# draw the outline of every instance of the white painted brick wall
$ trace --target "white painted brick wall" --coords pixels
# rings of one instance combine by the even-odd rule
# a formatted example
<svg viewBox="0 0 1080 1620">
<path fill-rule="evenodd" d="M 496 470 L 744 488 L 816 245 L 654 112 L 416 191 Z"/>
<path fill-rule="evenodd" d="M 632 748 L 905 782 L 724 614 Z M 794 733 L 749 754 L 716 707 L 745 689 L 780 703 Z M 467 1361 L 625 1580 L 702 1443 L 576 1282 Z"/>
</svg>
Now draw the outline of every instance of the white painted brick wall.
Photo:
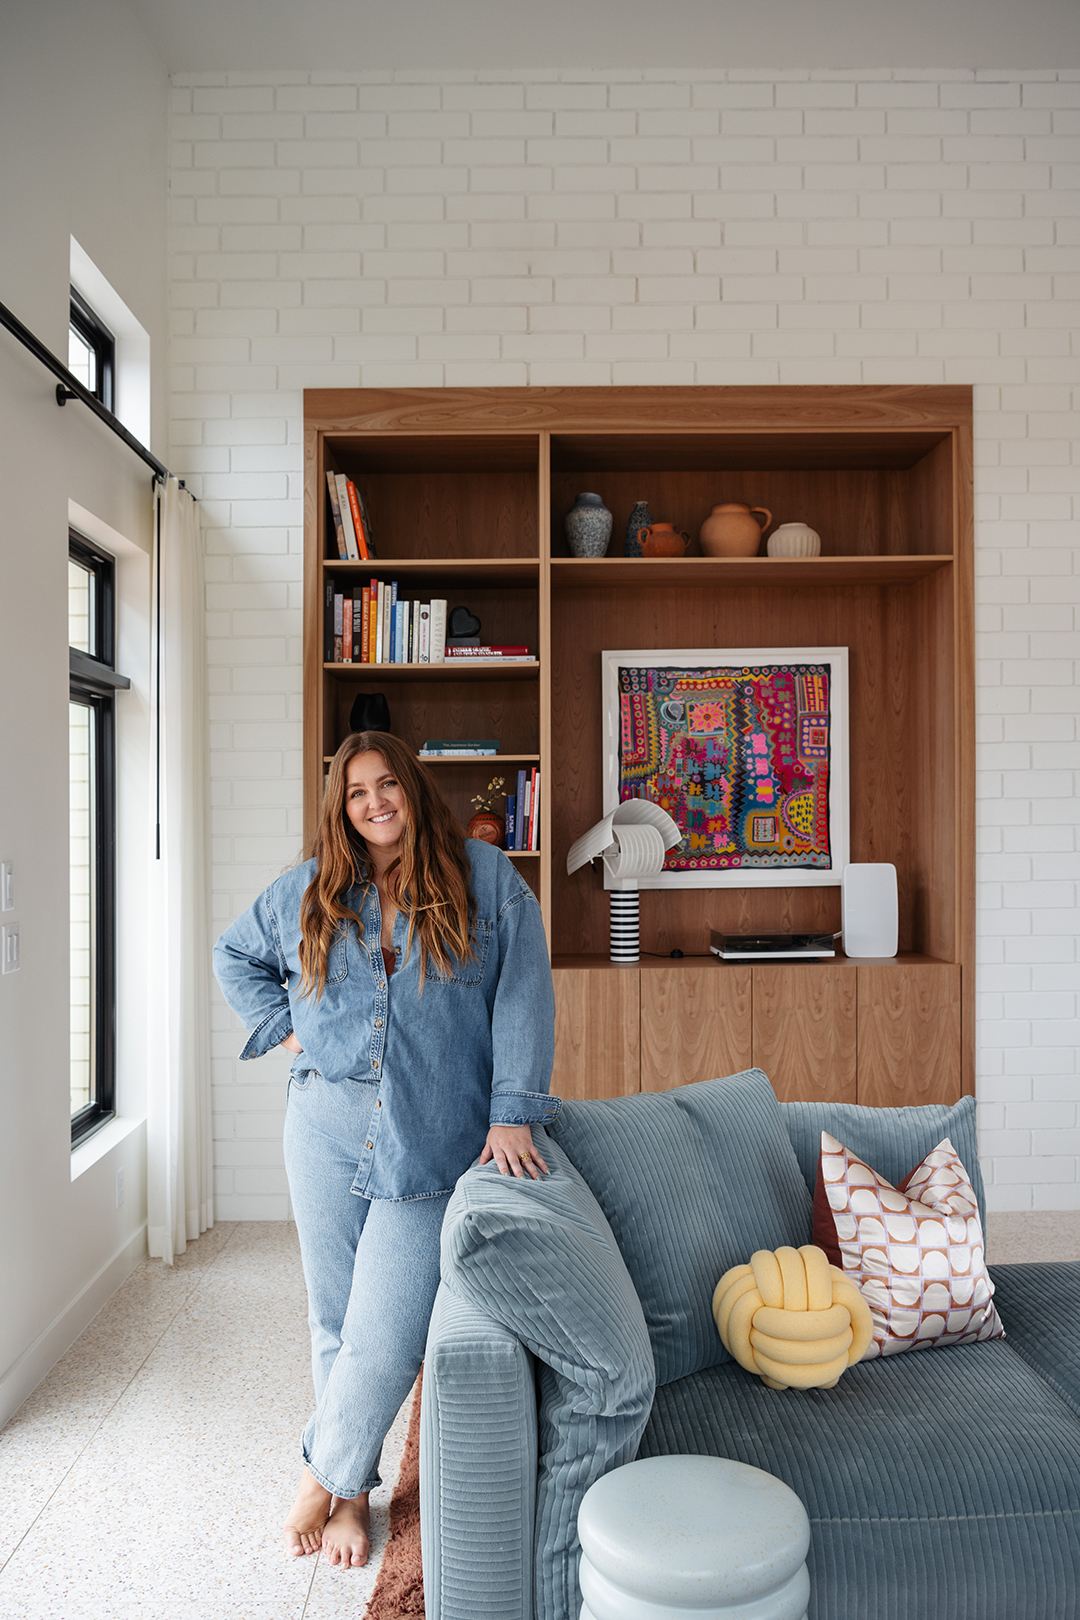
<svg viewBox="0 0 1080 1620">
<path fill-rule="evenodd" d="M 216 921 L 223 926 L 299 851 L 303 386 L 661 384 L 974 383 L 976 391 L 977 492 L 979 947 L 978 1079 L 983 1155 L 994 1209 L 1080 1208 L 1080 959 L 1077 952 L 1077 667 L 1080 327 L 1080 74 L 1047 72 L 652 72 L 184 75 L 174 81 L 172 139 L 172 462 L 201 497 L 207 537 Z M 285 1060 L 238 1065 L 238 1025 L 219 1001 L 214 1036 L 219 1214 L 226 1218 L 283 1218 L 288 1208 L 280 1146 Z"/>
</svg>

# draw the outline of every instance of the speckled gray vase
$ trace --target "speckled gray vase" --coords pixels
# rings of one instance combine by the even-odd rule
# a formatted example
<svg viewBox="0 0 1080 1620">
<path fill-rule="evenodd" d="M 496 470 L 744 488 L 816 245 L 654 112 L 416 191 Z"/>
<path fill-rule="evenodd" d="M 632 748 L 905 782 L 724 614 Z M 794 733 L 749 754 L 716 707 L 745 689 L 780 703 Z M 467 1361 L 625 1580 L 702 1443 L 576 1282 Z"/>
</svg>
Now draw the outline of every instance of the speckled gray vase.
<svg viewBox="0 0 1080 1620">
<path fill-rule="evenodd" d="M 565 516 L 564 523 L 568 543 L 571 553 L 578 558 L 599 558 L 604 556 L 611 536 L 613 516 L 599 495 L 592 493 L 582 493 L 577 496 L 574 506 Z"/>
<path fill-rule="evenodd" d="M 637 501 L 634 506 L 625 532 L 624 551 L 625 556 L 639 558 L 643 556 L 642 545 L 639 535 L 641 529 L 653 525 L 647 501 Z"/>
</svg>

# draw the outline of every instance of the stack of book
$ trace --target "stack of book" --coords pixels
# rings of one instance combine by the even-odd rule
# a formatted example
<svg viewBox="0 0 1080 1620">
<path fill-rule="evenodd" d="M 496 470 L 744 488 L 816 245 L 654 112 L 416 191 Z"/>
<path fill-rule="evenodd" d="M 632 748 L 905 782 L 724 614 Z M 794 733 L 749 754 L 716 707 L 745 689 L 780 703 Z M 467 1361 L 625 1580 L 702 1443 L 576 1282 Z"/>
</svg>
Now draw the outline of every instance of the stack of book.
<svg viewBox="0 0 1080 1620">
<path fill-rule="evenodd" d="M 419 757 L 459 757 L 490 756 L 498 753 L 499 739 L 472 740 L 464 739 L 430 739 L 425 741 L 419 752 Z"/>
<path fill-rule="evenodd" d="M 466 661 L 470 659 L 497 660 L 504 662 L 526 662 L 532 660 L 532 655 L 527 645 L 452 645 L 445 648 L 445 661 Z"/>
<path fill-rule="evenodd" d="M 538 850 L 540 779 L 539 769 L 534 767 L 530 770 L 518 769 L 516 794 L 508 795 L 506 803 L 506 849 L 512 851 Z"/>
<path fill-rule="evenodd" d="M 327 480 L 338 556 L 339 560 L 371 560 L 376 557 L 370 521 L 365 503 L 352 481 L 342 474 L 327 471 Z"/>
<path fill-rule="evenodd" d="M 336 591 L 334 579 L 325 582 L 324 619 L 324 660 L 329 663 L 398 664 L 442 663 L 444 659 L 447 607 L 445 598 L 428 602 L 398 600 L 398 582 L 372 579 L 368 585 L 354 587 L 351 592 Z"/>
</svg>

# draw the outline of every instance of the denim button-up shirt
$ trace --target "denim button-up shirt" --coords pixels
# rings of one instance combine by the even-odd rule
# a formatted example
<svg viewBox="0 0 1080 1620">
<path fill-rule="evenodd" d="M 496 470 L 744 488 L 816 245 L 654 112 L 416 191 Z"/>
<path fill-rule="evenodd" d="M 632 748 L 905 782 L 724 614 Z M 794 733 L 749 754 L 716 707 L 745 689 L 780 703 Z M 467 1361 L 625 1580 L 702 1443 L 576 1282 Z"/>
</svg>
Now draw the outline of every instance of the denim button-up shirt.
<svg viewBox="0 0 1080 1620">
<path fill-rule="evenodd" d="M 396 969 L 388 979 L 381 950 L 381 910 L 375 885 L 347 897 L 364 922 L 362 938 L 353 923 L 330 950 L 327 981 L 321 1001 L 300 994 L 300 904 L 316 870 L 312 860 L 280 876 L 223 935 L 215 947 L 213 967 L 226 999 L 251 1032 L 240 1057 L 257 1058 L 294 1033 L 304 1049 L 293 1065 L 293 1082 L 304 1086 L 314 1070 L 326 1081 L 355 1088 L 360 1159 L 353 1190 L 369 1198 L 396 1200 L 427 1196 L 449 1189 L 481 1150 L 490 1124 L 515 1125 L 551 1122 L 561 1102 L 548 1094 L 554 1055 L 554 995 L 540 910 L 534 895 L 503 853 L 485 842 L 466 840 L 475 910 L 474 956 L 443 979 L 430 962 L 421 995 L 418 945 L 405 956 L 408 920 L 399 912 L 392 927 Z"/>
</svg>

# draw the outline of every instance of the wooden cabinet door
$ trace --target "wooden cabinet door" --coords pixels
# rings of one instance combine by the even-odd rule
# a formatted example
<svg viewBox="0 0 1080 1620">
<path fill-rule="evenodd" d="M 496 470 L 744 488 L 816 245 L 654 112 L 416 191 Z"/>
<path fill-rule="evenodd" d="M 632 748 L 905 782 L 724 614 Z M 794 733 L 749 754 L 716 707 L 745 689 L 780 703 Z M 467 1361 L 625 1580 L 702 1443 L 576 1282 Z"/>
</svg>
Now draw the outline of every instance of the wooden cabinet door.
<svg viewBox="0 0 1080 1620">
<path fill-rule="evenodd" d="M 961 1093 L 960 965 L 942 963 L 897 963 L 877 966 L 858 966 L 858 1102 L 876 1107 L 955 1102 Z"/>
<path fill-rule="evenodd" d="M 856 1099 L 857 1001 L 856 968 L 842 964 L 754 965 L 753 970 L 753 1063 L 765 1071 L 781 1101 L 806 1100 L 853 1103 Z"/>
<path fill-rule="evenodd" d="M 738 1072 L 751 1065 L 751 969 L 745 965 L 685 965 L 641 970 L 641 1090 L 653 1092 Z"/>
<path fill-rule="evenodd" d="M 627 1095 L 639 1091 L 640 1075 L 639 1019 L 639 969 L 630 965 L 623 967 L 553 969 L 556 1008 L 555 1055 L 551 1092 L 565 1098 L 588 1099 Z"/>
</svg>

